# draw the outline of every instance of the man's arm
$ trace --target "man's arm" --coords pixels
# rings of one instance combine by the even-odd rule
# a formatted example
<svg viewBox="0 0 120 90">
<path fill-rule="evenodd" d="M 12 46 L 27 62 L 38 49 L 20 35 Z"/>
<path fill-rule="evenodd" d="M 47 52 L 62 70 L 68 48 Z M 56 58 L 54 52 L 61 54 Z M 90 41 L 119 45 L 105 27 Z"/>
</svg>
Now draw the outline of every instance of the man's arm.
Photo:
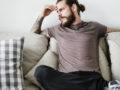
<svg viewBox="0 0 120 90">
<path fill-rule="evenodd" d="M 49 40 L 50 37 L 46 30 L 43 30 L 42 32 L 41 27 L 44 17 L 41 17 L 39 16 L 36 21 L 33 25 L 33 26 L 31 30 L 31 32 L 33 32 L 38 34 L 42 34 L 45 35 Z"/>
<path fill-rule="evenodd" d="M 36 21 L 33 25 L 33 26 L 31 30 L 33 32 L 39 34 L 42 32 L 41 29 L 42 22 L 44 18 L 45 17 L 41 17 L 39 16 Z"/>
<path fill-rule="evenodd" d="M 43 12 L 41 14 L 37 19 L 33 26 L 31 31 L 38 34 L 44 34 L 47 38 L 51 38 L 50 37 L 47 31 L 45 31 L 47 30 L 41 31 L 41 26 L 44 18 L 49 15 L 52 11 L 54 11 L 56 7 L 52 5 L 46 5 L 44 8 Z"/>
<path fill-rule="evenodd" d="M 115 29 L 107 28 L 107 33 L 114 32 L 120 32 L 120 30 Z"/>
</svg>

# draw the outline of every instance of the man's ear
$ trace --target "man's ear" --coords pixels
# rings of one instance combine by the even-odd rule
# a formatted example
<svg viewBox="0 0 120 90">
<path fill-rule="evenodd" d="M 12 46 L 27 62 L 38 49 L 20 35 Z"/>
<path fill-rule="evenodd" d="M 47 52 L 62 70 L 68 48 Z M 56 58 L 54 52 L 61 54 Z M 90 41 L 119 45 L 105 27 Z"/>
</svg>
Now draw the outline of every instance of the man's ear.
<svg viewBox="0 0 120 90">
<path fill-rule="evenodd" d="M 77 7 L 76 4 L 73 4 L 72 7 L 71 7 L 73 12 L 76 12 L 77 11 Z"/>
</svg>

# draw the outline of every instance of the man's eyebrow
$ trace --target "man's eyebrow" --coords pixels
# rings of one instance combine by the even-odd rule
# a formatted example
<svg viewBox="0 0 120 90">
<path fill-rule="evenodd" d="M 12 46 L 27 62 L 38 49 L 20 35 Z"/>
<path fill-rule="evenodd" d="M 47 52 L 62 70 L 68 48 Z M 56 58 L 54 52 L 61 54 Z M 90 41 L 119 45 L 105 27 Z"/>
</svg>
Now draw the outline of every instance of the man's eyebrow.
<svg viewBox="0 0 120 90">
<path fill-rule="evenodd" d="M 60 11 L 64 9 L 64 7 L 63 7 L 59 9 Z"/>
</svg>

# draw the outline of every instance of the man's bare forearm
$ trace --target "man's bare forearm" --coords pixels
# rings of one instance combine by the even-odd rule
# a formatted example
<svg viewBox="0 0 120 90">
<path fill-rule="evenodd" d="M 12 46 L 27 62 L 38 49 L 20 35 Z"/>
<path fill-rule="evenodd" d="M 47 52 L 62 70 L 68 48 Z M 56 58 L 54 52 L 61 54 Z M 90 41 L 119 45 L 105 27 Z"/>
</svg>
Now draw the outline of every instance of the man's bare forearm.
<svg viewBox="0 0 120 90">
<path fill-rule="evenodd" d="M 107 33 L 114 32 L 120 32 L 120 30 L 118 29 L 107 28 Z"/>
<path fill-rule="evenodd" d="M 37 19 L 37 20 L 34 24 L 31 31 L 35 33 L 41 34 L 42 31 L 41 30 L 42 20 L 43 22 L 44 17 L 48 16 L 52 11 L 56 10 L 56 6 L 54 5 L 46 5 L 43 10 L 41 14 Z M 48 33 L 47 36 L 49 37 Z"/>
<path fill-rule="evenodd" d="M 38 17 L 36 21 L 33 25 L 31 31 L 35 33 L 39 34 L 43 31 L 41 31 L 41 27 L 44 17 Z"/>
</svg>

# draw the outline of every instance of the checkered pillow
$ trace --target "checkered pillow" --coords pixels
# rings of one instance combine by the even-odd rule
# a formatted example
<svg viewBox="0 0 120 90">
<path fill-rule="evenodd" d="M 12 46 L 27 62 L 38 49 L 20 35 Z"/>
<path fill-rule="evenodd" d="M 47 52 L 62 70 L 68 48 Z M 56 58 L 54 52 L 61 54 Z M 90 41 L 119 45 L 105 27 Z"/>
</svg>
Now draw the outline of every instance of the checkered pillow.
<svg viewBox="0 0 120 90">
<path fill-rule="evenodd" d="M 23 90 L 23 77 L 21 64 L 22 60 L 22 54 L 23 44 L 24 38 L 14 38 L 16 39 L 4 40 L 0 41 L 0 90 Z"/>
</svg>

